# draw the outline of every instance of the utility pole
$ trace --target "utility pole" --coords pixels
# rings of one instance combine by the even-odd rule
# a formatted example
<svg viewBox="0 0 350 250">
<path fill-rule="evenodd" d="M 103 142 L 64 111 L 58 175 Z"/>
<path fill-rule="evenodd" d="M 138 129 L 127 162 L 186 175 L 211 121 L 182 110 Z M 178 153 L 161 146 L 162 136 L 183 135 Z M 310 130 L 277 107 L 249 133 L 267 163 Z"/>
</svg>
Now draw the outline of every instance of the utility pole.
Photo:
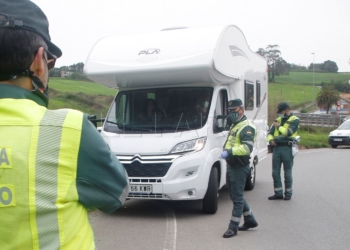
<svg viewBox="0 0 350 250">
<path fill-rule="evenodd" d="M 315 80 L 314 75 L 315 64 L 314 66 L 315 60 L 315 53 L 314 52 L 310 54 L 313 54 L 313 83 L 312 96 L 312 100 L 313 98 L 312 102 L 315 101 L 315 111 L 316 109 L 316 103 L 314 93 L 315 89 L 314 91 Z"/>
</svg>

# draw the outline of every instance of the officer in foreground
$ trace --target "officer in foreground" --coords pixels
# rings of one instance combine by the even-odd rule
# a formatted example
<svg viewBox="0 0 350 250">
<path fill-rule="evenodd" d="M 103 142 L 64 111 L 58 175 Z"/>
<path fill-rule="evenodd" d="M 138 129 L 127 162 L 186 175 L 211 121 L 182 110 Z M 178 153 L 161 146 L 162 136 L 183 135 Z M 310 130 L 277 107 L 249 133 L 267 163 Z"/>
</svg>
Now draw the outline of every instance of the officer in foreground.
<svg viewBox="0 0 350 250">
<path fill-rule="evenodd" d="M 292 185 L 293 184 L 292 171 L 294 157 L 292 153 L 292 141 L 296 138 L 299 127 L 300 119 L 294 115 L 290 113 L 290 109 L 289 105 L 285 102 L 278 103 L 277 112 L 279 116 L 273 123 L 268 133 L 267 139 L 273 151 L 272 160 L 272 173 L 274 188 L 274 195 L 267 198 L 270 200 L 290 200 L 293 194 Z M 281 166 L 282 162 L 284 167 L 284 176 L 285 192 L 283 197 L 283 188 L 281 180 Z"/>
<path fill-rule="evenodd" d="M 88 219 L 88 210 L 97 209 L 107 213 L 112 213 L 122 206 L 128 192 L 128 183 L 124 168 L 110 151 L 94 126 L 88 121 L 87 116 L 78 111 L 69 109 L 57 110 L 47 110 L 49 98 L 47 94 L 49 70 L 54 67 L 55 62 L 62 54 L 61 50 L 51 42 L 48 29 L 48 21 L 42 10 L 29 0 L 0 0 L 0 172 L 0 249 L 95 249 L 93 232 Z"/>
<path fill-rule="evenodd" d="M 228 125 L 230 126 L 230 131 L 227 139 L 224 145 L 224 150 L 221 155 L 222 159 L 226 159 L 227 165 L 227 184 L 233 204 L 232 216 L 227 230 L 222 237 L 227 238 L 237 235 L 237 230 L 244 231 L 258 226 L 258 224 L 254 217 L 250 208 L 243 195 L 244 190 L 247 178 L 250 174 L 250 170 L 249 163 L 250 155 L 253 149 L 254 142 L 256 138 L 256 128 L 247 118 L 244 114 L 243 102 L 239 99 L 235 99 L 228 102 L 228 110 L 229 114 L 227 118 Z M 244 217 L 244 225 L 239 226 L 242 214 Z"/>
</svg>

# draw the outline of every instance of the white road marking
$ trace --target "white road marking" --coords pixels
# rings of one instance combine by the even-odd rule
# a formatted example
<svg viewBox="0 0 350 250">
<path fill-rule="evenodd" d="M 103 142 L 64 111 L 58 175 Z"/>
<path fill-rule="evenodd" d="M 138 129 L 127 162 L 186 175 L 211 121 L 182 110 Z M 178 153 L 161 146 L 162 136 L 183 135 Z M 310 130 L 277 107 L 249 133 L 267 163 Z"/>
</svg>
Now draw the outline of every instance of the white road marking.
<svg viewBox="0 0 350 250">
<path fill-rule="evenodd" d="M 176 250 L 177 230 L 177 224 L 175 214 L 171 208 L 162 205 L 165 209 L 166 207 L 166 228 L 164 246 L 164 250 Z"/>
</svg>

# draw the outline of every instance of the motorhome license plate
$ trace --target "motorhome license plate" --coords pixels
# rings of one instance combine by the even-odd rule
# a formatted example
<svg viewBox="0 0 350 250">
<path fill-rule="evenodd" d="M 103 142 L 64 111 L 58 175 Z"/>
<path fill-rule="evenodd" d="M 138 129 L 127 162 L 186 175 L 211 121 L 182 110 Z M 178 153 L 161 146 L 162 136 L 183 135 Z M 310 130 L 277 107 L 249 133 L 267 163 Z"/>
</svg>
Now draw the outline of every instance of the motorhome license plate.
<svg viewBox="0 0 350 250">
<path fill-rule="evenodd" d="M 334 141 L 342 141 L 342 139 L 334 139 Z"/>
<path fill-rule="evenodd" d="M 152 193 L 152 185 L 130 185 L 129 190 L 129 192 L 138 193 L 144 193 L 148 194 Z"/>
</svg>

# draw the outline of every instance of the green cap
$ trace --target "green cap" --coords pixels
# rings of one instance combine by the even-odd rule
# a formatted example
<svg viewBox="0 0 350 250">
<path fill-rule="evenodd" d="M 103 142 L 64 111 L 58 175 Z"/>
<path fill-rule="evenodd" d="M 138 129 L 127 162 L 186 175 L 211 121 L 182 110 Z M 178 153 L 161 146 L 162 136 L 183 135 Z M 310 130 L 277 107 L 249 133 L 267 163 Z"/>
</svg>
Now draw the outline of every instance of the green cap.
<svg viewBox="0 0 350 250">
<path fill-rule="evenodd" d="M 240 99 L 232 99 L 234 100 L 230 100 L 228 103 L 228 109 L 235 109 L 236 107 L 243 106 L 242 100 Z"/>
<path fill-rule="evenodd" d="M 281 113 L 281 112 L 286 110 L 289 109 L 289 105 L 285 102 L 282 102 L 278 104 L 277 109 L 277 113 Z"/>
<path fill-rule="evenodd" d="M 56 45 L 52 43 L 49 33 L 49 25 L 47 17 L 44 13 L 37 5 L 32 2 L 28 0 L 0 0 L 0 28 L 23 29 L 34 32 L 42 37 L 48 46 L 48 50 L 58 58 L 58 57 L 62 56 L 62 52 Z"/>
</svg>

